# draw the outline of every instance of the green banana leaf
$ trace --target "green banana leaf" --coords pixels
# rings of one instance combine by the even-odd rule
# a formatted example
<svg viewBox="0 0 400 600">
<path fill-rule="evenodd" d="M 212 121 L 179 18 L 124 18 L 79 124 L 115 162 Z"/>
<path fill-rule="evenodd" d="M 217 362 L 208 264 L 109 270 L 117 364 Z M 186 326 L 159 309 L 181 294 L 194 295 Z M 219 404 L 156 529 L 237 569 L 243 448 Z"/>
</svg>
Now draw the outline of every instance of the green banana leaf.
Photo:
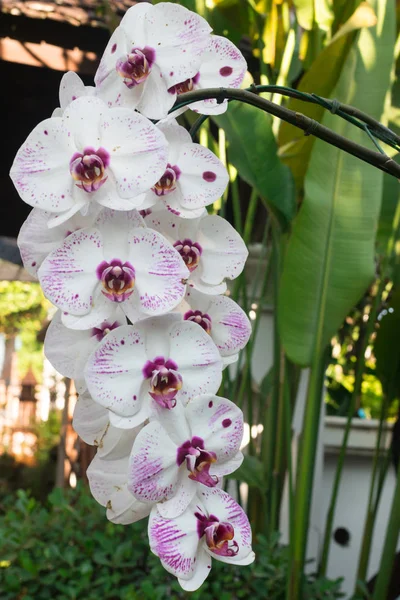
<svg viewBox="0 0 400 600">
<path fill-rule="evenodd" d="M 317 139 L 314 145 L 305 181 L 305 198 L 299 214 L 294 223 L 285 258 L 278 303 L 278 321 L 283 344 L 290 360 L 303 366 L 310 365 L 328 343 L 353 305 L 358 301 L 373 278 L 375 239 L 382 195 L 383 175 L 379 170 Z M 333 95 L 343 102 L 354 105 L 377 119 L 381 118 L 386 94 L 389 89 L 395 38 L 395 4 L 393 0 L 375 0 L 373 6 L 379 19 L 375 28 L 362 30 L 358 40 L 349 53 Z M 334 115 L 328 113 L 322 121 L 325 125 L 359 143 L 369 144 L 365 133 Z"/>
<path fill-rule="evenodd" d="M 325 47 L 312 64 L 310 68 L 303 76 L 298 86 L 298 90 L 316 94 L 323 97 L 335 97 L 335 93 L 332 93 L 338 81 L 343 65 L 355 39 L 358 29 L 365 27 L 370 27 L 376 24 L 376 16 L 371 6 L 364 2 L 359 6 L 351 17 L 341 28 L 329 45 Z M 297 188 L 302 189 L 311 153 L 315 140 L 312 135 L 307 137 L 298 129 L 289 123 L 282 122 L 279 131 L 280 156 L 293 172 Z M 290 109 L 304 114 L 318 121 L 322 120 L 325 110 L 318 105 L 310 104 L 292 98 L 288 104 Z"/>
<path fill-rule="evenodd" d="M 280 220 L 284 229 L 295 215 L 295 189 L 290 169 L 281 162 L 277 154 L 277 145 L 272 130 L 270 116 L 255 107 L 237 102 L 231 102 L 226 113 L 213 118 L 216 124 L 225 131 L 228 147 L 228 159 L 239 172 L 240 177 L 256 189 L 262 199 Z"/>
</svg>

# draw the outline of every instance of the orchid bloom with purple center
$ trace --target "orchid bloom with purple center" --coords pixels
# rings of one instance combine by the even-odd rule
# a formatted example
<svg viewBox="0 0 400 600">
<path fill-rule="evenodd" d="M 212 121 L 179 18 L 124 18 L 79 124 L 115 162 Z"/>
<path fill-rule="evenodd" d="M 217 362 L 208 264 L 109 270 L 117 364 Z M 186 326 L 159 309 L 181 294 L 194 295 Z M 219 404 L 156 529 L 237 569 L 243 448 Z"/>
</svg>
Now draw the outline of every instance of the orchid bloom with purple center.
<svg viewBox="0 0 400 600">
<path fill-rule="evenodd" d="M 131 210 L 139 206 L 141 195 L 152 187 L 164 173 L 167 162 L 167 143 L 162 132 L 143 116 L 127 108 L 109 108 L 96 96 L 81 96 L 69 104 L 61 116 L 48 119 L 36 126 L 18 152 L 11 169 L 10 175 L 22 199 L 32 206 L 53 213 L 54 219 L 49 222 L 49 226 L 54 226 L 66 220 L 79 211 L 85 214 L 92 210 L 92 203 L 118 210 Z"/>
<path fill-rule="evenodd" d="M 176 307 L 182 299 L 185 292 L 185 282 L 189 273 L 179 254 L 164 237 L 153 230 L 146 228 L 142 219 L 136 211 L 127 212 L 105 210 L 100 213 L 93 227 L 82 229 L 68 236 L 43 262 L 38 272 L 39 279 L 45 294 L 62 312 L 62 322 L 71 329 L 89 329 L 113 318 L 116 303 L 120 306 L 122 311 L 131 322 L 150 315 L 163 314 Z"/>
<path fill-rule="evenodd" d="M 161 409 L 165 414 L 176 413 L 180 400 L 186 403 L 195 396 L 206 393 L 215 393 L 220 385 L 222 374 L 222 362 L 217 349 L 210 337 L 197 325 L 183 320 L 179 314 L 173 313 L 159 317 L 144 319 L 131 325 L 120 327 L 110 332 L 102 341 L 88 359 L 85 370 L 85 377 L 88 389 L 94 400 L 110 410 L 110 421 L 115 427 L 132 428 L 142 423 L 149 417 L 153 403 Z"/>
<path fill-rule="evenodd" d="M 147 117 L 153 119 L 163 119 L 174 103 L 177 93 L 173 87 L 188 79 L 195 77 L 200 68 L 202 56 L 209 45 L 211 28 L 203 18 L 179 5 L 161 2 L 154 6 L 148 3 L 137 4 L 128 10 L 110 39 L 95 76 L 97 94 L 111 106 L 126 106 L 132 109 L 136 109 Z"/>
<path fill-rule="evenodd" d="M 244 459 L 240 450 L 243 434 L 243 414 L 237 406 L 227 399 L 208 394 L 193 398 L 185 407 L 179 400 L 174 409 L 169 412 L 159 404 L 153 403 L 149 424 L 144 427 L 138 435 L 133 446 L 130 461 L 128 488 L 140 502 L 159 503 L 159 512 L 165 517 L 174 517 L 182 513 L 190 503 L 199 487 L 216 487 L 221 477 L 235 471 Z"/>
<path fill-rule="evenodd" d="M 164 134 L 168 143 L 168 165 L 162 177 L 141 199 L 141 205 L 143 210 L 162 203 L 173 214 L 188 219 L 193 219 L 202 215 L 205 206 L 210 205 L 221 197 L 225 190 L 229 179 L 227 171 L 223 164 L 211 150 L 193 142 L 189 133 L 173 119 L 157 123 L 158 129 Z"/>
<path fill-rule="evenodd" d="M 156 505 L 151 512 L 149 522 L 149 536 L 151 549 L 160 559 L 165 569 L 177 577 L 182 588 L 187 591 L 194 591 L 200 587 L 210 572 L 213 558 L 222 562 L 237 565 L 247 565 L 253 562 L 255 557 L 251 547 L 251 528 L 247 517 L 242 508 L 225 492 L 218 488 L 202 488 L 192 500 L 184 512 L 174 518 L 166 518 L 160 511 L 161 504 Z"/>
<path fill-rule="evenodd" d="M 227 289 L 225 279 L 235 279 L 242 272 L 248 253 L 247 249 L 241 237 L 229 223 L 221 217 L 216 215 L 208 215 L 204 209 L 201 217 L 193 219 L 181 219 L 165 209 L 156 207 L 150 214 L 144 217 L 146 225 L 162 233 L 174 246 L 178 250 L 190 272 L 188 282 L 189 286 L 207 295 L 214 295 L 224 293 Z"/>
</svg>

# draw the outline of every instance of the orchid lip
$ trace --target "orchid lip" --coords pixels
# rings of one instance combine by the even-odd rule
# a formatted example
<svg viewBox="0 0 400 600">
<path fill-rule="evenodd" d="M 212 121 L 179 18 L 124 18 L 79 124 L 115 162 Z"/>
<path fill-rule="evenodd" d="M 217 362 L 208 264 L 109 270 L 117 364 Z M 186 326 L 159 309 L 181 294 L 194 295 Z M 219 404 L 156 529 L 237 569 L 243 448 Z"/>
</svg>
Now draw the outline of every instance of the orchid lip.
<svg viewBox="0 0 400 600">
<path fill-rule="evenodd" d="M 130 89 L 137 85 L 144 83 L 150 74 L 153 65 L 155 60 L 155 52 L 153 48 L 147 46 L 143 48 L 132 48 L 128 54 L 118 59 L 116 65 L 116 69 L 118 73 L 122 78 L 125 85 Z"/>
<path fill-rule="evenodd" d="M 201 513 L 196 512 L 195 516 L 197 519 L 197 529 L 200 540 L 204 536 L 208 548 L 216 555 L 229 557 L 236 556 L 239 551 L 239 545 L 234 539 L 234 528 L 230 522 L 221 522 L 216 516 L 212 515 L 207 516 Z"/>
<path fill-rule="evenodd" d="M 204 449 L 204 441 L 195 435 L 192 440 L 188 440 L 181 445 L 177 451 L 177 463 L 179 466 L 186 462 L 186 467 L 189 472 L 188 478 L 198 482 L 208 487 L 215 487 L 219 481 L 218 477 L 209 474 L 210 466 L 217 461 L 217 457 L 215 453 Z"/>
<path fill-rule="evenodd" d="M 186 79 L 185 81 L 176 84 L 168 89 L 168 93 L 180 95 L 194 90 L 200 78 L 200 73 L 197 73 L 194 77 Z"/>
<path fill-rule="evenodd" d="M 183 316 L 184 320 L 192 321 L 192 322 L 196 323 L 202 327 L 206 333 L 210 334 L 212 329 L 212 320 L 210 316 L 206 313 L 204 313 L 199 310 L 188 310 Z"/>
<path fill-rule="evenodd" d="M 91 147 L 85 147 L 82 153 L 77 152 L 73 154 L 69 164 L 70 172 L 78 187 L 88 193 L 97 191 L 107 180 L 106 169 L 110 162 L 110 157 L 108 152 L 103 147 L 96 150 Z"/>
<path fill-rule="evenodd" d="M 106 322 L 99 326 L 92 329 L 92 336 L 96 338 L 99 342 L 111 331 L 116 328 L 120 326 L 120 322 L 119 324 L 118 321 L 113 322 L 115 323 L 110 323 Z"/>
<path fill-rule="evenodd" d="M 147 361 L 142 370 L 145 379 L 150 379 L 150 387 L 149 394 L 158 404 L 164 408 L 171 409 L 176 406 L 176 396 L 178 392 L 182 387 L 182 377 L 179 373 L 177 364 L 171 359 L 166 359 L 163 357 L 156 357 L 155 359 Z"/>
<path fill-rule="evenodd" d="M 97 268 L 97 275 L 102 284 L 102 293 L 111 301 L 120 303 L 126 300 L 134 292 L 135 276 L 135 268 L 128 262 L 123 262 L 119 259 L 114 259 L 109 262 L 103 261 Z"/>
<path fill-rule="evenodd" d="M 151 188 L 154 193 L 158 196 L 163 196 L 167 195 L 176 190 L 176 183 L 180 176 L 181 172 L 178 166 L 172 166 L 168 163 L 166 169 L 163 175 L 157 183 Z"/>
<path fill-rule="evenodd" d="M 174 246 L 181 256 L 183 260 L 190 272 L 194 271 L 198 267 L 202 253 L 202 247 L 196 242 L 194 242 L 190 239 L 186 238 L 186 239 L 175 241 Z"/>
</svg>

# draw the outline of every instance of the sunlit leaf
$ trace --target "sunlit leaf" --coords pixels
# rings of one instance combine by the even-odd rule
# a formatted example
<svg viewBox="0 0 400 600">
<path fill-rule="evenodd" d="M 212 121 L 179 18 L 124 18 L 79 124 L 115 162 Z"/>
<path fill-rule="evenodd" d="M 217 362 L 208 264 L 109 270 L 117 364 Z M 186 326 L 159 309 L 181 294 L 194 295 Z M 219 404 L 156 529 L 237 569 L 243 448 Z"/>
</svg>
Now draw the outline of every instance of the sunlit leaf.
<svg viewBox="0 0 400 600">
<path fill-rule="evenodd" d="M 373 278 L 375 267 L 374 261 L 375 239 L 382 195 L 383 175 L 379 170 L 317 139 L 314 146 L 305 181 L 305 198 L 299 214 L 293 225 L 293 232 L 288 244 L 280 290 L 278 313 L 281 337 L 289 358 L 300 365 L 309 365 L 328 343 L 351 308 L 361 297 Z M 389 0 L 377 0 L 374 5 L 384 18 L 379 27 L 363 30 L 357 43 L 348 55 L 333 96 L 346 103 L 354 105 L 377 119 L 381 119 L 386 93 L 389 88 L 395 36 L 394 3 Z M 340 134 L 362 144 L 367 144 L 365 133 L 331 114 L 326 113 L 323 123 Z"/>
</svg>

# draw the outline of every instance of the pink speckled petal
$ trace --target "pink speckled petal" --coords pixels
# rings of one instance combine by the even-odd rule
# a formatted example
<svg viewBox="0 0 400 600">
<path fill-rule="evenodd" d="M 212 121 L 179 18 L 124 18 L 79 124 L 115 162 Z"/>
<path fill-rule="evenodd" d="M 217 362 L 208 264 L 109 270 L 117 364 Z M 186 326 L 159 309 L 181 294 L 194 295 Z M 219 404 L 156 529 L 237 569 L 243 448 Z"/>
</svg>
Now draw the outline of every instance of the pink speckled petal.
<svg viewBox="0 0 400 600">
<path fill-rule="evenodd" d="M 137 301 L 142 312 L 149 315 L 159 315 L 165 313 L 174 308 L 182 299 L 186 290 L 184 280 L 188 279 L 189 273 L 179 253 L 159 233 L 147 228 L 135 230 L 129 242 L 130 246 L 128 260 L 134 265 L 136 272 L 136 287 Z"/>
<path fill-rule="evenodd" d="M 191 431 L 187 421 L 184 406 L 179 398 L 176 405 L 173 409 L 167 410 L 163 407 L 153 400 L 151 403 L 151 410 L 150 421 L 156 421 L 160 422 L 171 440 L 175 443 L 176 446 L 180 446 L 185 441 L 191 438 Z"/>
<path fill-rule="evenodd" d="M 160 68 L 168 88 L 197 74 L 200 66 L 201 56 L 209 43 L 211 29 L 205 19 L 181 6 L 175 4 L 162 2 L 153 7 L 153 10 L 148 11 L 145 18 L 146 44 L 156 48 L 156 63 Z M 156 41 L 161 43 L 157 52 L 158 47 Z"/>
<path fill-rule="evenodd" d="M 221 479 L 226 474 L 232 473 L 238 469 L 242 465 L 244 457 L 240 450 L 235 456 L 226 462 L 220 463 L 215 463 L 211 466 L 210 471 L 211 475 L 214 475 Z"/>
<path fill-rule="evenodd" d="M 196 565 L 194 571 L 193 576 L 187 580 L 178 578 L 178 582 L 184 590 L 189 592 L 197 590 L 204 582 L 211 570 L 212 565 L 212 561 L 210 555 L 202 548 L 200 548 L 197 555 Z"/>
<path fill-rule="evenodd" d="M 215 88 L 219 87 L 232 88 L 239 88 L 244 78 L 247 68 L 246 62 L 242 54 L 231 41 L 226 38 L 220 36 L 212 35 L 207 49 L 202 56 L 202 61 L 199 73 L 199 78 L 196 83 L 196 89 Z M 227 100 L 220 104 L 214 99 L 210 99 L 201 102 L 197 102 L 190 105 L 190 109 L 202 114 L 220 114 L 226 111 L 228 105 Z"/>
<path fill-rule="evenodd" d="M 188 477 L 189 473 L 186 469 L 182 468 L 179 474 L 179 481 L 174 496 L 167 501 L 159 503 L 158 506 L 159 513 L 165 518 L 175 518 L 184 512 L 192 501 L 200 484 L 197 483 Z"/>
<path fill-rule="evenodd" d="M 152 506 L 143 503 L 134 498 L 127 488 L 126 484 L 123 486 L 119 486 L 112 494 L 109 501 L 106 515 L 107 515 L 108 520 L 116 524 L 128 525 L 138 521 L 148 516 Z"/>
<path fill-rule="evenodd" d="M 57 311 L 52 320 L 47 330 L 44 345 L 44 351 L 45 355 L 55 369 L 64 376 L 73 379 L 81 379 L 83 376 L 83 368 L 88 357 L 98 343 L 96 338 L 91 330 L 80 331 L 70 329 L 64 326 L 61 320 L 61 312 Z"/>
<path fill-rule="evenodd" d="M 144 423 L 148 418 L 150 413 L 149 400 L 151 399 L 146 396 L 144 401 L 141 404 L 139 409 L 137 413 L 132 416 L 128 417 L 124 417 L 110 411 L 109 414 L 110 422 L 113 426 L 117 428 L 126 430 L 136 428 Z"/>
<path fill-rule="evenodd" d="M 235 355 L 240 350 L 244 348 L 248 341 L 251 334 L 251 324 L 245 312 L 230 298 L 226 296 L 218 296 L 211 299 L 209 310 L 209 314 L 212 320 L 212 328 L 211 335 L 221 354 L 224 357 Z"/>
<path fill-rule="evenodd" d="M 137 499 L 143 502 L 156 503 L 174 496 L 178 485 L 179 469 L 177 462 L 177 447 L 171 440 L 159 422 L 153 421 L 144 427 L 138 435 L 135 441 L 130 458 L 128 476 L 128 489 Z"/>
<path fill-rule="evenodd" d="M 217 465 L 220 466 L 224 463 L 231 460 L 236 455 L 239 450 L 243 435 L 243 413 L 234 403 L 227 399 L 210 394 L 208 394 L 192 399 L 186 407 L 186 416 L 192 431 L 192 435 L 200 437 L 204 440 L 204 446 L 209 451 L 215 452 L 217 456 Z M 220 472 L 220 474 L 227 474 L 232 470 L 228 470 L 224 473 Z M 210 472 L 214 473 L 212 464 Z"/>
<path fill-rule="evenodd" d="M 214 558 L 222 562 L 240 565 L 247 565 L 254 561 L 255 556 L 251 546 L 252 537 L 251 528 L 247 516 L 243 510 L 230 495 L 218 488 L 205 488 L 198 495 L 208 513 L 216 516 L 220 521 L 230 523 L 234 529 L 234 541 L 238 542 L 239 550 L 237 556 L 223 556 L 215 554 L 204 545 L 207 552 Z"/>
<path fill-rule="evenodd" d="M 99 446 L 102 437 L 109 423 L 108 412 L 105 408 L 94 402 L 88 392 L 83 392 L 78 399 L 74 409 L 72 426 L 78 434 L 87 444 L 92 445 Z"/>
<path fill-rule="evenodd" d="M 114 176 L 118 193 L 123 198 L 132 198 L 148 190 L 163 175 L 167 162 L 167 144 L 164 136 L 160 130 L 147 119 L 141 115 L 127 108 L 113 108 L 104 113 L 100 123 L 102 139 L 102 143 L 110 154 L 110 170 Z"/>
<path fill-rule="evenodd" d="M 77 330 L 85 330 L 100 326 L 105 322 L 113 323 L 117 321 L 121 324 L 126 324 L 126 317 L 122 308 L 124 303 L 119 304 L 111 301 L 102 294 L 100 287 L 97 287 L 94 293 L 91 310 L 88 314 L 80 316 L 63 312 L 60 319 L 67 328 Z"/>
<path fill-rule="evenodd" d="M 79 213 L 57 227 L 49 228 L 48 222 L 55 215 L 39 209 L 33 209 L 22 226 L 18 238 L 18 244 L 25 269 L 33 276 L 37 276 L 37 271 L 45 258 L 58 246 L 62 244 L 67 235 L 77 230 L 91 225 L 95 216 L 91 215 L 84 217 Z"/>
<path fill-rule="evenodd" d="M 69 161 L 75 149 L 64 122 L 63 118 L 56 117 L 45 120 L 35 127 L 17 153 L 10 171 L 10 176 L 20 196 L 28 205 L 52 212 L 61 212 L 69 210 L 74 204 L 73 191 L 74 183 L 69 170 Z"/>
<path fill-rule="evenodd" d="M 163 518 L 155 506 L 150 513 L 148 532 L 151 551 L 158 556 L 166 570 L 181 579 L 189 580 L 195 575 L 196 567 L 197 557 L 202 545 L 197 532 L 197 520 L 195 516 L 196 508 L 197 503 L 192 502 L 189 508 L 180 516 L 172 520 Z"/>
<path fill-rule="evenodd" d="M 45 295 L 51 302 L 64 311 L 79 315 L 83 315 L 90 312 L 95 289 L 98 284 L 96 268 L 102 259 L 101 239 L 97 230 L 93 229 L 84 229 L 71 234 L 62 245 L 52 252 L 43 262 L 38 272 L 38 276 Z"/>
<path fill-rule="evenodd" d="M 198 395 L 217 392 L 222 378 L 222 362 L 218 350 L 209 335 L 195 323 L 187 321 L 175 325 L 171 332 L 171 358 L 176 362 L 183 381 L 182 389 L 178 392 L 178 396 L 185 404 Z"/>
<path fill-rule="evenodd" d="M 221 217 L 214 215 L 209 215 L 200 220 L 198 241 L 204 250 L 201 258 L 202 268 L 202 273 L 201 278 L 203 283 L 210 285 L 217 285 L 221 283 L 224 278 L 235 279 L 242 271 L 248 255 L 247 249 L 241 237 L 229 223 Z"/>
<path fill-rule="evenodd" d="M 85 377 L 88 388 L 94 400 L 120 417 L 132 417 L 139 412 L 144 402 L 148 402 L 148 384 L 143 376 L 142 369 L 147 359 L 145 351 L 145 336 L 143 332 L 132 326 L 126 325 L 111 331 L 103 340 L 98 347 L 89 357 L 85 370 Z"/>
</svg>

